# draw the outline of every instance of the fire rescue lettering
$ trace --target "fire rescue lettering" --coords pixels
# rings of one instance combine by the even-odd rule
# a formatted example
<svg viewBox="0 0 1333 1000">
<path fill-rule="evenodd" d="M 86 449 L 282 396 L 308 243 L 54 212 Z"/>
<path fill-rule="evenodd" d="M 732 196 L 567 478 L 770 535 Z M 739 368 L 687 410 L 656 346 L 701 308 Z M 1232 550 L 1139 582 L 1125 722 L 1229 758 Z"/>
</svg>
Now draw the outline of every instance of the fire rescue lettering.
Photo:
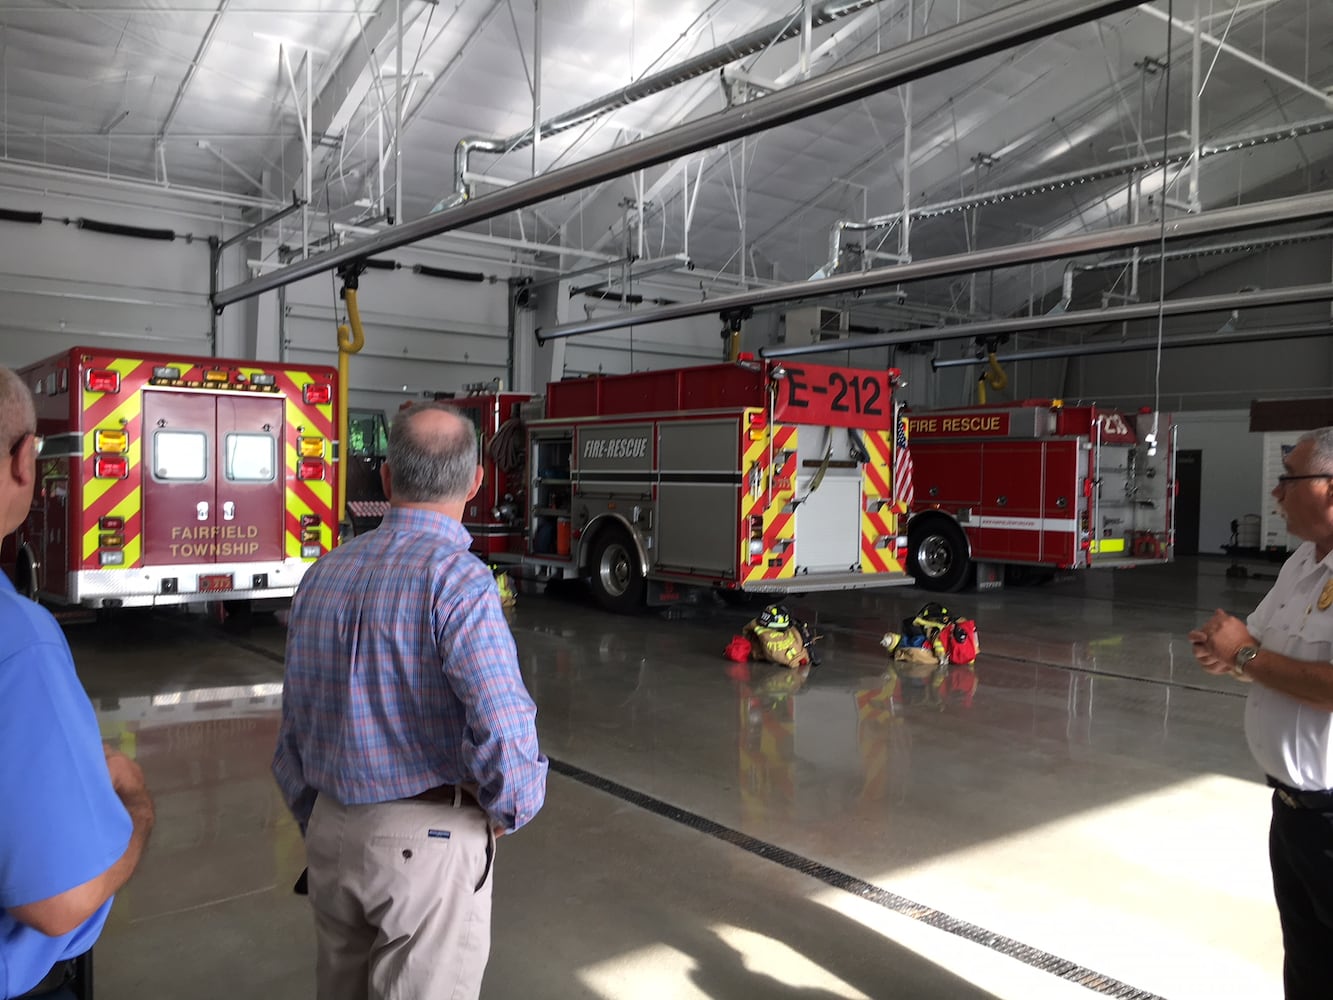
<svg viewBox="0 0 1333 1000">
<path fill-rule="evenodd" d="M 253 525 L 247 526 L 236 525 L 216 526 L 201 525 L 197 526 L 174 526 L 171 530 L 172 543 L 170 547 L 173 557 L 244 557 L 256 554 L 260 547 L 258 540 L 259 528 Z"/>
<path fill-rule="evenodd" d="M 991 414 L 971 416 L 952 416 L 909 418 L 909 436 L 917 435 L 960 434 L 1001 435 L 1008 432 L 1008 416 L 1003 414 Z"/>
<path fill-rule="evenodd" d="M 645 437 L 628 437 L 604 439 L 590 439 L 585 442 L 583 457 L 589 459 L 644 458 L 649 440 Z"/>
</svg>

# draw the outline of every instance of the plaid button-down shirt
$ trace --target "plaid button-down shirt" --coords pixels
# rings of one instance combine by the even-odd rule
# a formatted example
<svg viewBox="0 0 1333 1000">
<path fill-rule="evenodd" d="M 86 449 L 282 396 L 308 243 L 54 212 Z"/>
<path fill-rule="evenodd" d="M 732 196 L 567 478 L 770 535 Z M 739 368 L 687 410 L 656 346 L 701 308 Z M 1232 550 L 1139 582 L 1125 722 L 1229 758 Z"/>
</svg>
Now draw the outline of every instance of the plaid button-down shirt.
<svg viewBox="0 0 1333 1000">
<path fill-rule="evenodd" d="M 317 794 L 327 794 L 343 805 L 371 804 L 409 797 L 442 784 L 474 784 L 492 823 L 510 832 L 532 819 L 544 801 L 547 761 L 538 749 L 534 704 L 521 679 L 513 639 L 504 619 L 494 580 L 486 566 L 468 551 L 470 537 L 458 522 L 434 512 L 394 507 L 379 528 L 332 550 L 311 566 L 295 598 L 289 624 L 281 731 L 272 769 L 291 811 L 304 828 Z"/>
</svg>

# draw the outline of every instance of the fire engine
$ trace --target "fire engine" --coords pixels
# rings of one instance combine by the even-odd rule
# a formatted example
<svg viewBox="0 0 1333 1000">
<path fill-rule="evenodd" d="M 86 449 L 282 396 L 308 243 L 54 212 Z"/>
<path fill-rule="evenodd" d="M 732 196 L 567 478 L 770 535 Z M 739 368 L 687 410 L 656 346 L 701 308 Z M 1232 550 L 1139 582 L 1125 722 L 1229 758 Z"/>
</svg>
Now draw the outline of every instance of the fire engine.
<svg viewBox="0 0 1333 1000">
<path fill-rule="evenodd" d="M 291 597 L 306 569 L 336 542 L 337 374 L 333 368 L 147 354 L 126 355 L 96 348 L 77 348 L 19 370 L 35 397 L 38 434 L 45 438 L 38 462 L 39 481 L 29 518 L 6 544 L 2 561 L 20 591 L 53 603 L 100 608 Z"/>
<path fill-rule="evenodd" d="M 925 590 L 954 591 L 963 587 L 979 564 L 1002 564 L 1011 580 L 1056 570 L 1130 566 L 1171 560 L 1174 541 L 1174 429 L 1170 415 L 1128 414 L 1094 406 L 1064 406 L 1058 401 L 1032 400 L 909 415 L 908 426 L 915 490 L 908 535 L 908 570 Z"/>
<path fill-rule="evenodd" d="M 644 604 L 677 601 L 689 587 L 775 594 L 911 583 L 905 569 L 906 545 L 892 491 L 896 370 L 878 371 L 743 359 L 739 362 L 553 382 L 542 397 L 492 392 L 451 400 L 477 424 L 486 470 L 481 494 L 464 510 L 464 523 L 476 540 L 475 551 L 495 564 L 521 564 L 529 579 L 589 577 L 595 597 L 608 611 L 629 612 Z"/>
</svg>

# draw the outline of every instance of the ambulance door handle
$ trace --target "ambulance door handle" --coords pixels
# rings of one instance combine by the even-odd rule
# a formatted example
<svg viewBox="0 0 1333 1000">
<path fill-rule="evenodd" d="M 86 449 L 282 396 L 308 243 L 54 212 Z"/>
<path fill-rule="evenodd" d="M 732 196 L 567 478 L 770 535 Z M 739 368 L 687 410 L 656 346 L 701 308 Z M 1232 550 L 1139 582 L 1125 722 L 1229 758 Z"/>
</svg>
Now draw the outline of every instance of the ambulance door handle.
<svg viewBox="0 0 1333 1000">
<path fill-rule="evenodd" d="M 209 518 L 209 503 L 206 501 L 201 501 L 197 503 L 196 514 L 198 521 L 207 521 Z"/>
<path fill-rule="evenodd" d="M 996 502 L 998 506 L 1005 506 L 1007 503 L 1007 496 L 1002 495 L 997 498 Z"/>
<path fill-rule="evenodd" d="M 223 520 L 230 521 L 234 520 L 235 514 L 235 504 L 231 501 L 227 501 L 223 503 Z"/>
</svg>

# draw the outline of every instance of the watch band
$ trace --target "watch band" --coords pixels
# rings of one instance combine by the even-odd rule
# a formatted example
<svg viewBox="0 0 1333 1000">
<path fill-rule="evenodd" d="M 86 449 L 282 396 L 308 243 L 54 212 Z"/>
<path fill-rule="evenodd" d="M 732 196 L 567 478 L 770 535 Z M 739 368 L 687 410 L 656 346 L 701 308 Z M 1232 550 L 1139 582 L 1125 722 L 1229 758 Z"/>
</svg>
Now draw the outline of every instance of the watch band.
<svg viewBox="0 0 1333 1000">
<path fill-rule="evenodd" d="M 1256 646 L 1242 646 L 1236 653 L 1231 668 L 1232 675 L 1239 679 L 1250 680 L 1247 670 L 1248 665 L 1259 653 L 1260 649 Z"/>
</svg>

